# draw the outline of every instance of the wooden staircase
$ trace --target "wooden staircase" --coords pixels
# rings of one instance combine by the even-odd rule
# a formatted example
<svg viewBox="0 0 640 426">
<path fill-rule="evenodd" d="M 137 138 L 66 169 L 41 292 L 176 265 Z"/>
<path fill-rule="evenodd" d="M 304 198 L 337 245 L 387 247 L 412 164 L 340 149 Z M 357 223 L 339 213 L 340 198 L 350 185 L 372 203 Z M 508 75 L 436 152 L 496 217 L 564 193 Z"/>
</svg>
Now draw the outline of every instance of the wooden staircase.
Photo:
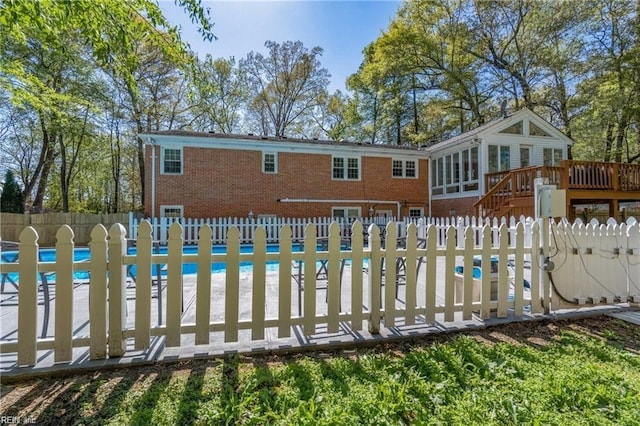
<svg viewBox="0 0 640 426">
<path fill-rule="evenodd" d="M 532 166 L 529 167 L 494 173 L 485 175 L 485 187 L 490 189 L 474 204 L 477 214 L 485 217 L 534 216 L 534 180 L 539 177 L 548 178 L 550 184 L 559 184 L 562 167 Z"/>
<path fill-rule="evenodd" d="M 534 166 L 489 174 L 485 175 L 485 188 L 489 189 L 474 205 L 477 214 L 483 217 L 534 216 L 534 179 L 539 178 L 547 178 L 549 183 L 567 191 L 567 215 L 571 218 L 571 206 L 575 204 L 608 203 L 611 216 L 615 217 L 620 201 L 640 201 L 640 164 L 636 164 L 564 160 L 560 167 L 542 166 Z"/>
</svg>

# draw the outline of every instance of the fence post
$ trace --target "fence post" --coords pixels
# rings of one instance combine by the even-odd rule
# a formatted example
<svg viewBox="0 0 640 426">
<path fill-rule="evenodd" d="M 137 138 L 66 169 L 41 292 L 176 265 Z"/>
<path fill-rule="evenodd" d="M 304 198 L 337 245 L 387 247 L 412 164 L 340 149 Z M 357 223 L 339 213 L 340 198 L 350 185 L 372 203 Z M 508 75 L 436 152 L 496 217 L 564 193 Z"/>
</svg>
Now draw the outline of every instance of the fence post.
<svg viewBox="0 0 640 426">
<path fill-rule="evenodd" d="M 456 222 L 457 227 L 456 229 L 457 247 L 460 248 L 464 248 L 465 246 L 465 229 L 464 218 L 460 216 L 457 219 L 457 224 Z"/>
<path fill-rule="evenodd" d="M 183 301 L 182 302 L 183 290 L 182 272 L 183 262 L 182 252 L 183 244 L 183 228 L 178 222 L 174 222 L 169 229 L 167 269 L 167 287 L 166 310 L 166 343 L 167 347 L 171 347 L 180 346 L 181 338 L 181 321 Z M 158 294 L 158 300 L 160 300 L 162 288 L 162 278 L 161 273 L 157 275 Z"/>
<path fill-rule="evenodd" d="M 341 291 L 341 228 L 337 222 L 332 222 L 329 228 L 328 255 L 328 280 L 327 285 L 328 311 L 328 320 L 327 331 L 330 333 L 337 333 L 339 329 L 339 322 Z"/>
<path fill-rule="evenodd" d="M 521 316 L 523 312 L 524 298 L 523 296 L 524 286 L 524 234 L 525 230 L 523 221 L 521 221 L 516 225 L 515 248 L 515 262 L 514 266 L 515 270 L 514 275 L 514 314 L 517 316 Z"/>
<path fill-rule="evenodd" d="M 208 224 L 204 224 L 199 231 L 197 255 L 197 271 L 196 294 L 196 322 L 195 341 L 196 345 L 205 344 L 209 344 L 210 340 L 209 323 L 210 325 L 211 293 L 211 286 L 212 282 L 211 277 L 212 229 Z"/>
<path fill-rule="evenodd" d="M 544 265 L 549 257 L 550 249 L 550 243 L 549 239 L 550 227 L 549 219 L 545 218 L 542 218 L 542 254 L 543 258 L 541 264 Z M 544 307 L 544 313 L 549 315 L 550 309 L 549 305 L 550 301 L 550 286 L 549 273 L 545 273 L 543 276 L 543 290 L 542 298 Z"/>
<path fill-rule="evenodd" d="M 291 296 L 292 288 L 291 284 L 292 248 L 292 227 L 284 224 L 280 231 L 279 258 L 279 263 L 278 268 L 279 272 L 278 309 L 278 338 L 290 337 L 291 301 Z"/>
<path fill-rule="evenodd" d="M 509 228 L 506 223 L 503 223 L 499 229 L 499 244 L 498 265 L 499 269 L 498 278 L 498 289 L 497 318 L 503 318 L 507 317 L 507 306 L 509 291 L 509 287 L 507 263 L 507 252 L 509 245 Z"/>
<path fill-rule="evenodd" d="M 385 283 L 384 304 L 384 322 L 386 329 L 395 326 L 395 289 L 397 277 L 396 270 L 396 262 L 398 257 L 397 250 L 397 243 L 396 222 L 388 222 L 386 228 L 384 266 L 385 264 L 384 285 Z M 373 266 L 378 268 L 377 264 Z"/>
<path fill-rule="evenodd" d="M 493 239 L 492 236 L 492 228 L 489 224 L 485 224 L 483 228 L 482 235 L 481 262 L 481 290 L 480 292 L 481 300 L 480 319 L 490 319 L 491 280 L 491 252 Z"/>
<path fill-rule="evenodd" d="M 437 253 L 438 237 L 436 225 L 431 224 L 427 226 L 426 249 L 426 259 L 425 300 L 425 323 L 430 324 L 435 322 L 436 296 Z"/>
<path fill-rule="evenodd" d="M 473 251 L 475 247 L 474 240 L 474 230 L 469 225 L 465 232 L 465 244 L 463 262 L 463 281 L 462 286 L 463 316 L 463 320 L 472 320 L 472 303 L 475 301 L 473 297 L 475 292 L 474 290 L 473 273 Z M 460 300 L 460 296 L 456 295 L 456 300 Z M 477 294 L 480 294 L 479 288 L 478 290 Z M 456 291 L 458 288 L 456 285 Z"/>
<path fill-rule="evenodd" d="M 351 311 L 351 326 L 352 330 L 362 330 L 362 321 L 363 317 L 362 313 L 363 297 L 362 293 L 363 287 L 363 226 L 361 222 L 357 221 L 352 226 L 352 232 L 351 251 L 352 249 L 351 268 L 352 273 L 351 280 L 351 292 L 352 290 L 351 298 L 352 302 Z"/>
<path fill-rule="evenodd" d="M 90 359 L 104 359 L 107 355 L 107 266 L 108 262 L 107 251 L 107 229 L 101 224 L 95 226 L 91 233 L 91 239 L 89 243 L 90 257 L 90 283 L 89 287 L 90 333 Z"/>
<path fill-rule="evenodd" d="M 381 303 L 381 270 L 380 266 L 382 261 L 380 231 L 377 225 L 371 224 L 368 229 L 370 254 L 368 267 L 369 285 L 369 304 L 370 308 L 369 331 L 372 334 L 379 334 L 381 317 L 380 307 Z"/>
<path fill-rule="evenodd" d="M 265 329 L 266 274 L 266 231 L 265 227 L 261 226 L 257 228 L 253 234 L 254 239 L 253 254 L 253 269 L 252 300 L 251 319 L 252 325 L 252 340 L 260 340 L 264 339 Z"/>
<path fill-rule="evenodd" d="M 304 266 L 304 284 L 303 329 L 303 335 L 310 335 L 315 334 L 315 330 L 316 322 L 315 318 L 316 314 L 316 276 L 317 246 L 316 227 L 313 223 L 309 223 L 305 228 L 304 245 Z"/>
<path fill-rule="evenodd" d="M 108 268 L 109 276 L 109 332 L 108 336 L 109 348 L 109 357 L 120 357 L 124 355 L 126 348 L 123 332 L 126 320 L 125 316 L 126 296 L 126 266 L 123 262 L 123 258 L 126 254 L 127 246 L 125 238 L 126 236 L 126 229 L 120 223 L 112 225 L 109 231 L 109 264 Z"/>
<path fill-rule="evenodd" d="M 38 268 L 38 235 L 33 227 L 29 226 L 20 233 L 19 240 L 20 240 L 19 249 L 19 274 L 20 284 L 18 290 L 18 367 L 36 365 L 37 345 L 36 329 L 37 325 L 37 312 L 38 284 L 37 280 Z"/>
<path fill-rule="evenodd" d="M 410 221 L 406 228 L 406 243 L 405 266 L 405 298 L 406 300 L 405 325 L 411 325 L 415 324 L 416 315 L 415 311 L 417 303 L 416 298 L 417 278 L 417 264 L 419 256 L 417 254 L 418 245 L 417 234 L 417 225 Z"/>
<path fill-rule="evenodd" d="M 455 286 L 455 275 L 456 248 L 457 238 L 455 226 L 449 226 L 446 231 L 445 264 L 445 305 L 444 322 L 450 322 L 454 321 L 454 306 L 455 300 L 454 296 Z"/>
<path fill-rule="evenodd" d="M 228 229 L 227 240 L 226 268 L 225 293 L 225 331 L 224 342 L 236 342 L 238 339 L 239 298 L 239 258 L 240 254 L 239 231 L 235 225 Z"/>
<path fill-rule="evenodd" d="M 55 286 L 56 290 L 55 305 L 54 362 L 66 362 L 72 360 L 73 318 L 74 247 L 74 232 L 68 225 L 64 225 L 58 231 L 56 235 L 56 282 Z"/>
<path fill-rule="evenodd" d="M 152 273 L 152 255 L 153 245 L 151 224 L 145 220 L 140 223 L 138 231 L 136 262 L 135 310 L 135 349 L 140 350 L 147 349 L 150 344 L 150 325 Z"/>
</svg>

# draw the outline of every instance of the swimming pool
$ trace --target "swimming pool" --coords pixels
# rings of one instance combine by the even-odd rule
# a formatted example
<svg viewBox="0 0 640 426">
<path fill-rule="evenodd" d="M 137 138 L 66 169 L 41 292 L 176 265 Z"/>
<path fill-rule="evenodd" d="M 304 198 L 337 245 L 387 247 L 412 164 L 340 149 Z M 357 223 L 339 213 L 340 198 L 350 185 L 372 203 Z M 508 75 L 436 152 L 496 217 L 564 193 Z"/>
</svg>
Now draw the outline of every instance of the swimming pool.
<svg viewBox="0 0 640 426">
<path fill-rule="evenodd" d="M 39 250 L 40 262 L 55 262 L 56 258 L 56 250 L 52 248 L 43 248 Z M 76 247 L 74 250 L 74 261 L 79 262 L 89 260 L 90 256 L 90 251 L 88 247 Z M 13 251 L 2 251 L 1 263 L 6 263 L 10 262 L 17 257 L 17 252 Z M 215 262 L 211 264 L 211 273 L 226 272 L 226 262 Z M 184 263 L 182 271 L 183 275 L 188 274 L 195 274 L 198 266 L 194 263 Z M 89 280 L 89 271 L 78 270 L 73 273 L 76 280 Z M 253 262 L 240 262 L 240 272 L 251 272 L 253 267 Z M 197 246 L 193 245 L 183 246 L 183 254 L 197 254 Z M 212 246 L 212 254 L 222 254 L 226 253 L 226 246 L 218 245 Z M 240 253 L 253 253 L 253 245 L 249 244 L 244 244 L 240 246 Z M 267 261 L 267 271 L 277 271 L 278 267 L 278 261 Z M 279 251 L 279 244 L 269 244 L 266 248 L 268 253 L 274 253 Z M 167 246 L 159 246 L 154 252 L 154 254 L 167 254 L 168 249 Z M 136 277 L 136 265 L 131 265 L 127 272 L 134 278 Z M 136 247 L 130 247 L 127 251 L 127 255 L 135 255 L 137 251 Z M 297 252 L 302 251 L 302 247 L 298 244 L 294 244 L 292 248 L 292 252 Z M 19 278 L 17 273 L 9 273 L 8 276 L 15 281 Z M 55 280 L 55 274 L 49 275 L 51 280 Z M 166 275 L 167 271 L 163 269 L 162 274 Z M 322 249 L 319 245 L 318 250 Z"/>
</svg>

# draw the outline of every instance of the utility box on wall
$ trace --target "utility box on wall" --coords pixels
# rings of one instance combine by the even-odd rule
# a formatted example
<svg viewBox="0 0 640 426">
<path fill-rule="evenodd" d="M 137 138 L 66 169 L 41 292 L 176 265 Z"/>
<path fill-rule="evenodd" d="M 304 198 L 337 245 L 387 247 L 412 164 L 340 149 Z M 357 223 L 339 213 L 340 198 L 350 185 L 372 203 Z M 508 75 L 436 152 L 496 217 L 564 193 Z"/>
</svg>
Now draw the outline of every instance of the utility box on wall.
<svg viewBox="0 0 640 426">
<path fill-rule="evenodd" d="M 561 190 L 555 189 L 555 186 L 544 186 L 540 188 L 540 212 L 539 217 L 566 217 L 566 190 Z"/>
</svg>

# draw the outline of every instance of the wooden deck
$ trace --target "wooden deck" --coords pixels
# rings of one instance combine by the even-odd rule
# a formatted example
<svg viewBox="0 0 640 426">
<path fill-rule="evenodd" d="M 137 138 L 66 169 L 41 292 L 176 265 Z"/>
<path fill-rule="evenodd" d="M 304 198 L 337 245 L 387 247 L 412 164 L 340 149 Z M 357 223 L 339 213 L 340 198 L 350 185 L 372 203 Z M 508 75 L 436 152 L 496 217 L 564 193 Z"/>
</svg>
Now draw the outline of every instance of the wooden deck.
<svg viewBox="0 0 640 426">
<path fill-rule="evenodd" d="M 571 221 L 579 215 L 576 209 L 576 205 L 587 205 L 604 204 L 608 205 L 608 217 L 620 218 L 620 202 L 640 202 L 640 164 L 635 164 L 563 160 L 560 167 L 536 166 L 494 173 L 485 175 L 485 188 L 489 189 L 474 206 L 478 214 L 486 217 L 499 216 L 534 216 L 534 180 L 539 177 L 548 179 L 548 184 L 553 184 L 566 191 L 567 216 Z"/>
</svg>

